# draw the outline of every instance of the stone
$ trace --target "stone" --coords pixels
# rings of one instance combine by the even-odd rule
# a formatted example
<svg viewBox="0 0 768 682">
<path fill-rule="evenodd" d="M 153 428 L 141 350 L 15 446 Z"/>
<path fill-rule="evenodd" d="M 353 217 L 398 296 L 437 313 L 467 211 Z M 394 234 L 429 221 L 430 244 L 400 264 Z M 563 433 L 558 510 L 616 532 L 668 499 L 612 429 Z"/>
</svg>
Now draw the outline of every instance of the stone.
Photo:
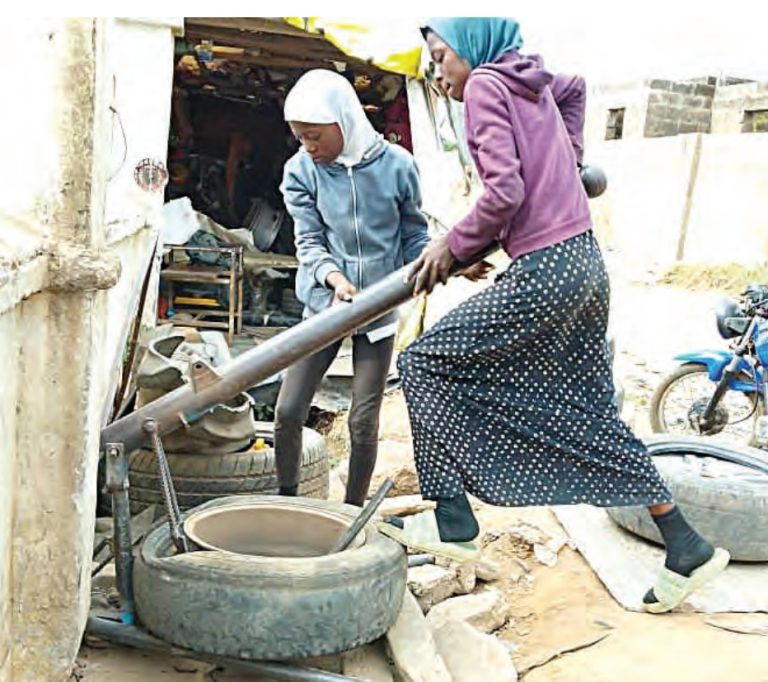
<svg viewBox="0 0 768 682">
<path fill-rule="evenodd" d="M 386 635 L 386 644 L 400 682 L 452 682 L 452 678 L 442 658 L 437 650 L 433 634 L 414 596 L 406 589 L 401 610 L 396 621 Z"/>
<path fill-rule="evenodd" d="M 90 249 L 73 246 L 68 246 L 64 243 L 54 252 L 49 255 L 49 291 L 70 293 L 88 291 L 95 291 L 109 289 L 115 286 L 119 280 L 122 268 L 120 259 L 117 253 L 104 249 Z"/>
<path fill-rule="evenodd" d="M 477 578 L 475 571 L 476 566 L 476 562 L 472 561 L 464 562 L 459 562 L 443 557 L 436 556 L 435 559 L 435 564 L 449 570 L 454 574 L 456 586 L 455 589 L 455 594 L 463 595 L 473 592 L 476 586 Z"/>
<path fill-rule="evenodd" d="M 427 612 L 435 605 L 456 594 L 458 587 L 457 575 L 454 570 L 435 565 L 429 564 L 408 569 L 407 584 L 408 588 L 417 600 L 423 612 Z"/>
<path fill-rule="evenodd" d="M 328 500 L 333 501 L 343 502 L 346 495 L 346 484 L 345 486 L 346 474 L 342 479 L 341 470 L 344 465 L 339 465 L 329 472 L 329 487 Z"/>
<path fill-rule="evenodd" d="M 509 615 L 509 607 L 500 592 L 494 588 L 478 593 L 451 598 L 433 607 L 427 616 L 427 621 L 434 631 L 438 629 L 447 622 L 456 621 L 464 621 L 481 631 L 487 633 L 494 631 L 504 625 Z"/>
<path fill-rule="evenodd" d="M 454 568 L 456 577 L 455 580 L 457 589 L 456 590 L 457 594 L 465 595 L 473 592 L 476 586 L 477 581 L 476 570 L 476 566 L 475 562 L 464 562 L 462 563 L 457 563 Z"/>
<path fill-rule="evenodd" d="M 176 672 L 185 673 L 199 673 L 207 674 L 216 668 L 216 666 L 212 664 L 179 657 L 172 657 L 171 662 L 173 667 Z"/>
<path fill-rule="evenodd" d="M 557 564 L 558 554 L 545 544 L 536 543 L 533 548 L 535 558 L 542 564 L 548 567 L 553 567 Z"/>
<path fill-rule="evenodd" d="M 342 656 L 342 671 L 344 675 L 366 682 L 394 682 L 393 674 L 385 650 L 384 642 L 380 640 L 374 643 L 346 652 Z"/>
<path fill-rule="evenodd" d="M 514 582 L 518 582 L 520 579 L 529 574 L 529 571 L 528 567 L 523 560 L 516 558 L 510 565 L 507 573 L 507 577 Z"/>
<path fill-rule="evenodd" d="M 427 510 L 434 509 L 436 505 L 434 501 L 425 500 L 419 495 L 405 495 L 401 496 L 385 498 L 378 510 L 378 514 L 383 517 L 392 516 L 402 516 L 415 514 Z M 374 488 L 371 488 L 372 493 Z"/>
<path fill-rule="evenodd" d="M 545 543 L 548 539 L 546 535 L 541 529 L 534 525 L 526 522 L 521 522 L 509 528 L 508 533 L 511 537 L 525 542 L 532 545 Z"/>
<path fill-rule="evenodd" d="M 332 654 L 291 660 L 289 662 L 297 666 L 316 669 L 337 674 L 341 673 L 343 667 L 341 654 Z"/>
<path fill-rule="evenodd" d="M 435 639 L 438 650 L 454 680 L 464 682 L 516 682 L 518 676 L 508 650 L 502 643 L 493 636 L 481 633 L 465 622 L 457 621 L 446 623 L 435 632 Z"/>
<path fill-rule="evenodd" d="M 475 565 L 475 573 L 478 580 L 485 582 L 493 582 L 502 578 L 502 568 L 498 563 L 488 558 L 482 557 Z"/>
<path fill-rule="evenodd" d="M 410 443 L 395 441 L 380 441 L 375 473 L 370 484 L 370 491 L 377 491 L 386 478 L 391 478 L 395 485 L 387 497 L 393 497 L 418 494 L 420 491 L 413 458 L 413 451 Z"/>
</svg>

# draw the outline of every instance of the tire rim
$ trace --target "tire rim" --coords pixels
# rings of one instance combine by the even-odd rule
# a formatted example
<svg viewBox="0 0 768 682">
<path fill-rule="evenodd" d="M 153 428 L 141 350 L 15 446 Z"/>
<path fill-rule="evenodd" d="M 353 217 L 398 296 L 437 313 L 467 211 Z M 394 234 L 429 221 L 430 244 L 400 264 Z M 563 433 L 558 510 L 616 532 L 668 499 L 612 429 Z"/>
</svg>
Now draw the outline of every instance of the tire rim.
<svg viewBox="0 0 768 682">
<path fill-rule="evenodd" d="M 201 548 L 232 554 L 259 557 L 303 558 L 327 555 L 338 538 L 351 524 L 351 520 L 343 515 L 326 510 L 305 506 L 272 502 L 243 505 L 218 507 L 191 513 L 184 523 L 184 530 L 188 538 Z M 362 546 L 365 541 L 365 532 L 361 531 L 351 545 L 350 550 Z"/>
<path fill-rule="evenodd" d="M 667 387 L 659 402 L 659 420 L 665 432 L 671 435 L 701 435 L 690 425 L 690 414 L 693 407 L 698 401 L 708 402 L 714 391 L 715 385 L 709 378 L 706 371 L 690 373 L 680 377 Z M 722 441 L 737 441 L 743 443 L 749 443 L 753 437 L 754 429 L 754 420 L 760 409 L 755 407 L 756 395 L 754 401 L 741 392 L 729 390 L 725 393 L 717 409 L 721 415 L 725 416 L 726 423 L 721 426 L 719 433 L 707 436 Z"/>
</svg>

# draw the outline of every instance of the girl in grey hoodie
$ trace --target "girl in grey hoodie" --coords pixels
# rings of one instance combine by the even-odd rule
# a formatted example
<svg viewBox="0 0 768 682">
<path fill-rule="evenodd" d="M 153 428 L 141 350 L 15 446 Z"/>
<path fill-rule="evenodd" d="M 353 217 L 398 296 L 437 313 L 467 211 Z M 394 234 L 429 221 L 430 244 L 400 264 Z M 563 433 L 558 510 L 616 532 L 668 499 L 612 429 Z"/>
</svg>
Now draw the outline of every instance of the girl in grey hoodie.
<svg viewBox="0 0 768 682">
<path fill-rule="evenodd" d="M 296 279 L 296 294 L 305 307 L 305 318 L 333 305 L 344 305 L 359 291 L 416 259 L 428 241 L 427 221 L 421 211 L 421 195 L 417 170 L 412 156 L 405 149 L 388 143 L 372 128 L 350 83 L 343 76 L 327 70 L 314 70 L 302 75 L 286 98 L 284 114 L 295 136 L 302 144 L 301 150 L 286 163 L 281 189 L 287 208 L 293 219 L 299 267 Z M 353 395 L 349 418 L 351 449 L 345 502 L 360 506 L 364 503 L 377 456 L 378 422 L 385 383 L 391 361 L 397 324 L 396 313 L 392 313 L 358 330 L 353 337 Z M 302 428 L 305 423 L 314 393 L 340 348 L 340 341 L 291 367 L 286 373 L 277 402 L 275 424 L 275 452 L 280 491 L 284 495 L 298 494 Z"/>
</svg>

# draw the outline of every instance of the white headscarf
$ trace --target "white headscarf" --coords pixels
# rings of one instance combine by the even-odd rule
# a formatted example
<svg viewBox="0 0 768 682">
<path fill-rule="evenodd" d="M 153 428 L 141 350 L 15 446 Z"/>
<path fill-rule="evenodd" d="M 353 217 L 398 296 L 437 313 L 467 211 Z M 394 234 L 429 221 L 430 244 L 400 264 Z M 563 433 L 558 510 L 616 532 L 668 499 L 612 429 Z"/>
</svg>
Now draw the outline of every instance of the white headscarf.
<svg viewBox="0 0 768 682">
<path fill-rule="evenodd" d="M 355 91 L 351 84 L 341 75 L 330 70 L 319 69 L 308 72 L 301 76 L 286 97 L 284 108 L 284 120 L 312 124 L 324 124 L 337 123 L 341 130 L 344 144 L 342 152 L 334 161 L 349 167 L 359 163 L 376 148 L 382 138 L 374 129 L 367 118 Z"/>
</svg>

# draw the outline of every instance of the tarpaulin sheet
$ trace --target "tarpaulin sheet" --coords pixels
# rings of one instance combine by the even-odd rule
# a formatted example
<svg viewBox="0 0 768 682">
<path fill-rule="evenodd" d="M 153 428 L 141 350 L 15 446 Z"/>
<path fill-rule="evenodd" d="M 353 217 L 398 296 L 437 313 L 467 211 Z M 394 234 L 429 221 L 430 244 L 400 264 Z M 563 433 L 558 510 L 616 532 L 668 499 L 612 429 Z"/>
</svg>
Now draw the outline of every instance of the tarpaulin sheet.
<svg viewBox="0 0 768 682">
<path fill-rule="evenodd" d="M 378 20 L 374 21 L 346 20 L 321 17 L 284 17 L 286 22 L 311 33 L 322 33 L 324 38 L 348 55 L 370 63 L 384 70 L 412 77 L 421 76 L 422 47 L 423 43 L 419 28 L 419 20 Z"/>
</svg>

